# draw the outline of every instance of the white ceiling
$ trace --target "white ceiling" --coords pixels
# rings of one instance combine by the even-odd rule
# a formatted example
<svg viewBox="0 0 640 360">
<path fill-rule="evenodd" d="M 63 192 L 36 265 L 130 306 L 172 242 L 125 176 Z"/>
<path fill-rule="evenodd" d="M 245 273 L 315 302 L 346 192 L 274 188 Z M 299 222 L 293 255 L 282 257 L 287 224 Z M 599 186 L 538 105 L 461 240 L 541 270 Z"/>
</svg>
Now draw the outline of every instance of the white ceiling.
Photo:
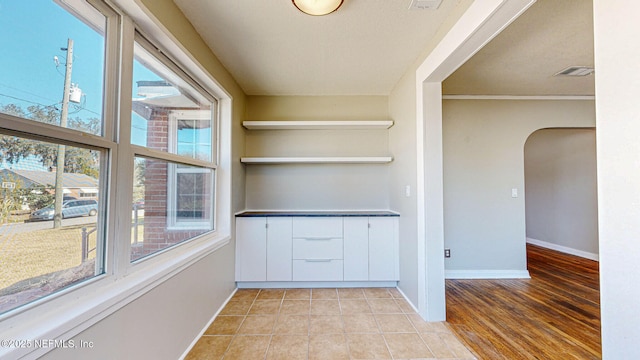
<svg viewBox="0 0 640 360">
<path fill-rule="evenodd" d="M 409 10 L 409 0 L 345 0 L 341 8 L 329 15 L 317 17 L 306 15 L 296 9 L 290 0 L 174 0 L 202 37 L 248 95 L 387 95 L 412 63 L 416 61 L 447 16 L 460 0 L 444 0 L 438 10 Z"/>
<path fill-rule="evenodd" d="M 483 95 L 595 95 L 594 75 L 582 77 L 553 77 L 554 74 L 570 66 L 594 66 L 593 41 L 593 7 L 592 0 L 538 0 L 521 16 L 462 66 L 443 83 L 443 94 Z"/>
<path fill-rule="evenodd" d="M 444 0 L 438 10 L 408 10 L 410 0 L 346 0 L 338 11 L 327 16 L 313 17 L 299 12 L 289 0 L 174 0 L 212 50 L 248 95 L 387 95 L 412 63 L 419 58 L 441 25 L 458 5 L 466 2 L 459 0 Z M 593 76 L 581 78 L 552 78 L 553 74 L 571 65 L 593 65 L 592 0 L 540 0 L 443 83 L 444 94 L 514 95 L 594 95 Z"/>
</svg>

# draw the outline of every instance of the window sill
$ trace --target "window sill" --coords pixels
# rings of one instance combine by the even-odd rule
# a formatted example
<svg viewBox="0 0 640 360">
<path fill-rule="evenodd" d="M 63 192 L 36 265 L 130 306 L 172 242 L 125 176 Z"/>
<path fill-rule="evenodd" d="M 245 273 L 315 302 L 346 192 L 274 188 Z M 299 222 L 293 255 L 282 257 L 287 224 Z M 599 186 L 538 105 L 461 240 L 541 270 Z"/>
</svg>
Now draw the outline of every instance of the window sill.
<svg viewBox="0 0 640 360">
<path fill-rule="evenodd" d="M 183 244 L 163 253 L 150 257 L 131 267 L 129 273 L 119 277 L 110 274 L 101 276 L 46 298 L 41 302 L 8 313 L 2 316 L 3 330 L 2 340 L 8 339 L 25 341 L 44 340 L 68 340 L 117 311 L 177 274 L 226 245 L 230 243 L 230 234 L 215 234 L 215 233 Z M 0 357 L 35 359 L 56 348 L 39 348 L 32 346 L 23 348 L 15 347 L 0 347 Z"/>
</svg>

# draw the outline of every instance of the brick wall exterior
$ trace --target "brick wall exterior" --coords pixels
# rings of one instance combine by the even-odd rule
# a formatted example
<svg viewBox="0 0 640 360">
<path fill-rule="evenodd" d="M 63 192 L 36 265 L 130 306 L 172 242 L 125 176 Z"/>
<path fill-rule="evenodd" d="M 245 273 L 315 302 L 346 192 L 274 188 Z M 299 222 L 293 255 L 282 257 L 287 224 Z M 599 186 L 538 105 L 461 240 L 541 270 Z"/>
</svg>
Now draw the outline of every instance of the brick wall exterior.
<svg viewBox="0 0 640 360">
<path fill-rule="evenodd" d="M 167 212 L 168 196 L 169 191 L 167 186 L 168 180 L 168 162 L 146 158 L 145 173 L 144 236 L 142 241 L 132 247 L 131 256 L 133 260 L 165 248 L 183 240 L 189 239 L 205 232 L 201 230 L 167 230 L 169 216 Z M 169 151 L 169 112 L 177 109 L 173 108 L 153 108 L 144 112 L 147 117 L 147 148 L 163 151 Z"/>
</svg>

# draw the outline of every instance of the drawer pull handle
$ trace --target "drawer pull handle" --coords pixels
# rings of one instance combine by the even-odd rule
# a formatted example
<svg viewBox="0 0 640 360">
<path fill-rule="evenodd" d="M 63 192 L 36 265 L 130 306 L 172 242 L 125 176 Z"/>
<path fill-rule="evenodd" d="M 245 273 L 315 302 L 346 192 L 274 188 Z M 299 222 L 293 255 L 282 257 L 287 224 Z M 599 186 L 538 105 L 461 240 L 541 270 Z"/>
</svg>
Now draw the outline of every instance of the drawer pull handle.
<svg viewBox="0 0 640 360">
<path fill-rule="evenodd" d="M 305 259 L 305 262 L 330 262 L 333 260 L 331 259 Z"/>
<path fill-rule="evenodd" d="M 308 237 L 303 239 L 310 241 L 329 241 L 335 238 L 329 237 Z"/>
</svg>

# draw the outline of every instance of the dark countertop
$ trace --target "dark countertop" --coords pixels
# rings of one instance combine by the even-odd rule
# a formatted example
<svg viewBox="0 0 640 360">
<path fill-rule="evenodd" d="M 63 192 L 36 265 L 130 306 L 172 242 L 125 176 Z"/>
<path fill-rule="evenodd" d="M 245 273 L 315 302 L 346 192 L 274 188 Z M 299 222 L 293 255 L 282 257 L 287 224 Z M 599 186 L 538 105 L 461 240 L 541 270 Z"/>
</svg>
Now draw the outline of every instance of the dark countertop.
<svg viewBox="0 0 640 360">
<path fill-rule="evenodd" d="M 398 213 L 390 211 L 383 211 L 354 210 L 350 211 L 244 211 L 234 214 L 238 217 L 357 217 L 396 216 L 400 216 Z"/>
</svg>

